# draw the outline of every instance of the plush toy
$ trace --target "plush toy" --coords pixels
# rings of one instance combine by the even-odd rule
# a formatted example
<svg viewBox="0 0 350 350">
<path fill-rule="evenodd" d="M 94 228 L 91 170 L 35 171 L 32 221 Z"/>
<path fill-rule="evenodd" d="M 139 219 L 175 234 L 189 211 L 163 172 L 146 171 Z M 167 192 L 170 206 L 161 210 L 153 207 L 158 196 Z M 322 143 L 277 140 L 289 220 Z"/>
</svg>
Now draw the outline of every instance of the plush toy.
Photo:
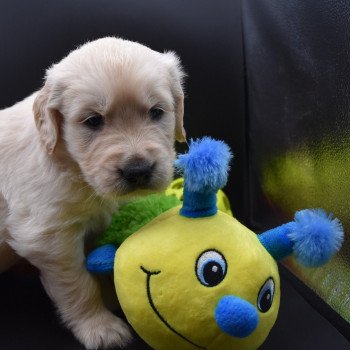
<svg viewBox="0 0 350 350">
<path fill-rule="evenodd" d="M 113 223 L 102 242 L 106 244 L 93 251 L 87 259 L 87 268 L 93 272 L 105 273 L 114 272 L 116 292 L 121 306 L 129 322 L 138 334 L 153 348 L 159 350 L 192 350 L 196 349 L 219 350 L 256 350 L 265 340 L 275 322 L 280 304 L 280 280 L 276 261 L 293 254 L 300 263 L 306 266 L 313 267 L 326 263 L 340 247 L 343 239 L 343 232 L 340 222 L 321 210 L 304 210 L 297 212 L 293 221 L 258 235 L 248 229 L 231 216 L 217 210 L 216 201 L 216 192 L 225 185 L 231 153 L 227 145 L 222 142 L 205 138 L 191 143 L 188 154 L 180 155 L 175 165 L 183 171 L 185 181 L 182 205 L 175 196 L 168 197 L 156 195 L 125 205 L 113 219 Z"/>
</svg>

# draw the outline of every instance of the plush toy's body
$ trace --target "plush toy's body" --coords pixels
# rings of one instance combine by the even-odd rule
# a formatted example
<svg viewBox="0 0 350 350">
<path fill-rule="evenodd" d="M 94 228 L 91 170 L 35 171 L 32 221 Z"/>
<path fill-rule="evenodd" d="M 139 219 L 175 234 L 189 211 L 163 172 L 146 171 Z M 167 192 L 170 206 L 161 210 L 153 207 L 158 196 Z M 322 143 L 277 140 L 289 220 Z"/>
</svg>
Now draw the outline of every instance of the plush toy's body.
<svg viewBox="0 0 350 350">
<path fill-rule="evenodd" d="M 226 183 L 228 164 L 231 156 L 226 145 L 209 139 L 191 145 L 189 153 L 180 157 L 177 164 L 185 173 L 184 203 L 178 206 L 173 202 L 164 204 L 161 196 L 152 199 L 152 205 L 145 205 L 143 214 L 136 213 L 137 204 L 130 204 L 130 221 L 137 231 L 125 240 L 117 250 L 114 244 L 108 244 L 99 248 L 90 255 L 87 262 L 88 270 L 98 272 L 108 272 L 113 270 L 117 295 L 125 315 L 138 334 L 153 348 L 159 350 L 189 350 L 193 349 L 222 350 L 253 350 L 258 348 L 266 338 L 277 317 L 280 300 L 280 283 L 277 265 L 275 261 L 293 253 L 303 265 L 316 266 L 326 262 L 339 248 L 344 234 L 339 222 L 319 210 L 307 210 L 297 213 L 294 221 L 266 232 L 258 236 L 231 216 L 217 210 L 215 193 Z M 116 216 L 116 223 L 124 223 L 126 216 L 122 208 L 120 217 Z M 110 234 L 103 243 L 121 243 L 112 239 Z M 123 231 L 122 225 L 117 226 Z"/>
<path fill-rule="evenodd" d="M 181 350 L 191 349 L 226 350 L 238 349 L 247 350 L 256 349 L 265 339 L 276 319 L 279 306 L 279 278 L 277 266 L 274 260 L 260 243 L 256 235 L 230 216 L 220 212 L 213 216 L 196 219 L 194 231 L 193 220 L 178 214 L 180 207 L 176 207 L 162 214 L 126 240 L 118 250 L 114 268 L 116 291 L 124 312 L 138 334 L 154 349 Z M 241 298 L 238 306 L 242 312 L 239 329 L 232 336 L 222 331 L 215 320 L 215 315 L 221 302 L 230 297 Z M 257 304 L 260 290 L 270 278 L 275 285 L 275 295 L 272 290 L 273 306 L 265 313 L 259 312 Z M 205 269 L 217 264 L 217 273 Z M 262 320 L 255 329 L 258 317 Z M 251 335 L 246 337 L 252 329 L 256 330 Z"/>
</svg>

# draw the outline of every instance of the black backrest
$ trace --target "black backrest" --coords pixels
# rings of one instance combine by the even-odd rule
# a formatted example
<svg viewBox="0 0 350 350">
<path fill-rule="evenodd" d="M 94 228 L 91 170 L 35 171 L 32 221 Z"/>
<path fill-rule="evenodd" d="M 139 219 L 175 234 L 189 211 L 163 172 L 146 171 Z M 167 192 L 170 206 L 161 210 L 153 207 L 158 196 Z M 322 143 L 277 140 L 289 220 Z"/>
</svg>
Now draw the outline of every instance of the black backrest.
<svg viewBox="0 0 350 350">
<path fill-rule="evenodd" d="M 342 1 L 291 0 L 287 1 L 269 0 L 245 0 L 243 4 L 244 57 L 246 66 L 247 106 L 249 174 L 249 224 L 258 230 L 288 221 L 292 218 L 294 211 L 309 207 L 321 207 L 335 214 L 343 223 L 346 231 L 350 226 L 349 208 L 350 182 L 350 97 L 350 49 L 350 3 Z M 345 334 L 350 337 L 350 293 L 350 241 L 346 240 L 342 250 L 326 267 L 317 270 L 301 269 L 292 260 L 286 263 L 290 270 L 309 286 L 344 318 L 337 321 Z"/>
</svg>

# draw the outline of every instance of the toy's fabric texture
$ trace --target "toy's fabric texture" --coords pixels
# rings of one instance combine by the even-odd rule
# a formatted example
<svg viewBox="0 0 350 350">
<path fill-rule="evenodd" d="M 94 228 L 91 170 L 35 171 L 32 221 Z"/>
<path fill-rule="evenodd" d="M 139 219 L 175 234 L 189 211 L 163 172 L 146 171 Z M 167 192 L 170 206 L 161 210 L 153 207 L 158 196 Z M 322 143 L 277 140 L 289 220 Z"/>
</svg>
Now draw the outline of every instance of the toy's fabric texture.
<svg viewBox="0 0 350 350">
<path fill-rule="evenodd" d="M 245 300 L 235 296 L 226 296 L 221 298 L 215 310 L 215 321 L 224 332 L 232 336 L 240 338 L 244 338 L 250 335 L 256 328 L 259 322 L 259 318 L 258 313 L 253 305 Z"/>
<path fill-rule="evenodd" d="M 214 140 L 209 137 L 205 137 L 202 139 L 193 141 L 191 140 L 188 153 L 180 155 L 175 162 L 176 167 L 182 171 L 186 180 L 185 188 L 194 193 L 198 192 L 210 194 L 215 193 L 221 188 L 225 186 L 227 181 L 229 168 L 228 164 L 233 156 L 232 155 L 228 146 L 224 142 Z"/>
<path fill-rule="evenodd" d="M 315 210 L 304 210 L 300 211 L 295 214 L 295 224 L 297 225 L 288 235 L 294 245 L 295 256 L 301 265 L 308 267 L 317 267 L 326 263 L 340 248 L 344 239 L 343 228 L 338 219 L 320 209 Z"/>
<path fill-rule="evenodd" d="M 163 196 L 155 196 L 126 205 L 114 219 L 113 225 L 102 242 L 107 244 L 96 249 L 87 259 L 87 267 L 90 271 L 109 272 L 114 260 L 114 280 L 118 299 L 129 322 L 140 336 L 153 348 L 159 350 L 189 350 L 194 349 L 219 350 L 253 350 L 258 348 L 267 337 L 277 317 L 280 300 L 280 282 L 276 260 L 294 254 L 300 263 L 310 266 L 318 266 L 329 260 L 340 247 L 343 237 L 342 227 L 338 220 L 320 210 L 304 210 L 296 213 L 294 221 L 257 235 L 231 216 L 217 210 L 215 195 L 218 188 L 226 183 L 228 166 L 232 156 L 227 145 L 206 137 L 190 146 L 189 153 L 180 157 L 177 164 L 184 173 L 183 204 L 177 205 L 179 200 L 172 195 L 170 200 Z"/>
<path fill-rule="evenodd" d="M 295 221 L 282 225 L 274 229 L 267 231 L 259 236 L 260 241 L 276 260 L 280 260 L 294 253 L 295 257 L 300 264 L 306 267 L 317 267 L 326 263 L 340 248 L 342 244 L 344 235 L 342 226 L 339 220 L 321 209 L 307 209 L 296 212 L 295 217 Z"/>
<path fill-rule="evenodd" d="M 193 220 L 179 215 L 179 207 L 175 207 L 159 216 L 126 240 L 118 250 L 115 262 L 115 282 L 117 294 L 125 314 L 137 333 L 153 348 L 169 350 L 206 348 L 212 350 L 240 349 L 245 350 L 256 349 L 265 339 L 276 319 L 279 305 L 279 278 L 277 266 L 274 260 L 259 242 L 257 236 L 230 216 L 220 212 L 213 216 Z M 255 310 L 255 314 L 237 313 L 235 303 L 227 313 L 239 317 L 231 327 L 231 331 L 240 335 L 245 326 L 246 319 L 259 314 L 259 322 L 254 332 L 244 338 L 234 337 L 224 332 L 215 321 L 215 310 L 221 299 L 227 296 L 235 296 L 245 300 Z M 199 279 L 197 260 L 203 254 L 209 251 L 218 252 L 226 261 L 226 275 L 217 285 L 210 286 L 210 269 L 207 273 L 209 282 L 209 286 Z M 260 313 L 257 308 L 258 293 L 267 279 L 272 277 L 275 284 L 275 292 L 271 308 L 265 313 Z M 210 267 L 210 258 L 205 263 Z"/>
<path fill-rule="evenodd" d="M 192 218 L 203 217 L 213 215 L 217 212 L 216 199 L 216 192 L 225 185 L 227 181 L 229 167 L 229 163 L 232 157 L 229 147 L 224 143 L 220 141 L 216 141 L 208 137 L 206 137 L 201 140 L 190 142 L 189 151 L 187 154 L 180 155 L 175 163 L 176 167 L 182 171 L 186 180 L 184 188 L 184 200 L 183 205 L 180 211 L 181 215 Z"/>
<path fill-rule="evenodd" d="M 127 204 L 123 205 L 119 208 L 118 214 L 112 217 L 112 221 L 109 227 L 98 243 L 99 245 L 112 244 L 119 246 L 128 237 L 150 221 L 164 212 L 180 204 L 180 201 L 174 196 L 166 196 L 158 194 L 154 194 L 146 197 L 140 198 Z"/>
<path fill-rule="evenodd" d="M 114 262 L 116 251 L 116 246 L 112 244 L 106 244 L 95 250 L 89 255 L 89 258 L 86 263 L 86 266 L 89 271 L 94 273 L 107 274 L 113 273 L 114 267 Z"/>
<path fill-rule="evenodd" d="M 182 203 L 183 199 L 184 183 L 184 179 L 185 178 L 182 177 L 175 179 L 168 187 L 165 192 L 165 196 L 170 196 L 175 195 Z M 216 194 L 216 205 L 218 209 L 219 210 L 229 215 L 233 216 L 229 200 L 224 192 L 220 188 Z"/>
</svg>

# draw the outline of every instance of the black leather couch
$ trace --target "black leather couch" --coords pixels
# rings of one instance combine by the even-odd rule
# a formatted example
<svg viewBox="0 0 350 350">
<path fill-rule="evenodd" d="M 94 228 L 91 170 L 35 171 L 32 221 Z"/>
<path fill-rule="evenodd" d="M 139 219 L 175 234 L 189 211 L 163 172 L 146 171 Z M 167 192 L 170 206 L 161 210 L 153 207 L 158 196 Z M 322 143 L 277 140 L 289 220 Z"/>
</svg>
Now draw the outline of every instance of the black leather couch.
<svg viewBox="0 0 350 350">
<path fill-rule="evenodd" d="M 146 44 L 157 50 L 173 50 L 179 53 L 188 76 L 186 84 L 185 125 L 189 137 L 207 135 L 226 140 L 235 152 L 235 158 L 226 192 L 230 198 L 235 216 L 256 231 L 284 221 L 290 214 L 278 197 L 272 195 L 263 185 L 264 161 L 277 150 L 288 150 L 293 146 L 309 141 L 318 142 L 326 134 L 341 130 L 344 134 L 349 130 L 348 103 L 349 19 L 350 5 L 340 1 L 292 0 L 283 3 L 277 0 L 244 0 L 199 1 L 185 0 L 168 1 L 154 0 L 85 0 L 37 1 L 1 0 L 0 5 L 0 67 L 2 87 L 0 98 L 0 108 L 8 106 L 28 95 L 42 85 L 45 69 L 83 42 L 108 35 L 119 36 Z M 54 309 L 41 286 L 36 273 L 16 269 L 0 276 L 0 348 L 4 350 L 82 349 L 81 345 L 58 322 Z M 288 270 L 281 266 L 282 282 L 282 301 L 280 315 L 276 325 L 262 349 L 318 349 L 349 350 L 349 324 Z M 148 349 L 139 339 L 129 349 Z"/>
</svg>

